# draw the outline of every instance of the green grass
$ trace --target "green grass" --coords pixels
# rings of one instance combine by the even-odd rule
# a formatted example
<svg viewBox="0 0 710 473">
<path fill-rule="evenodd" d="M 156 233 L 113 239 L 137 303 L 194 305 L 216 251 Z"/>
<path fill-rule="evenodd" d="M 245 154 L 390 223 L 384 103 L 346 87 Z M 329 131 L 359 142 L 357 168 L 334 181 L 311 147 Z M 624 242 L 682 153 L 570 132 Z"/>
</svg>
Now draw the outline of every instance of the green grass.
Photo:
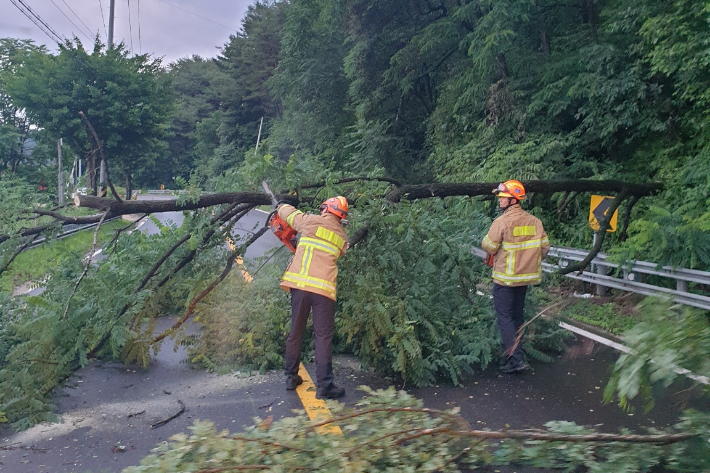
<svg viewBox="0 0 710 473">
<path fill-rule="evenodd" d="M 612 333 L 619 336 L 639 322 L 638 316 L 632 313 L 627 313 L 618 303 L 612 302 L 599 303 L 586 300 L 579 300 L 566 307 L 561 311 L 561 315 L 595 326 Z"/>
<path fill-rule="evenodd" d="M 41 281 L 45 274 L 52 268 L 62 265 L 66 258 L 76 258 L 76 254 L 85 254 L 91 249 L 95 227 L 77 233 L 68 237 L 35 247 L 20 254 L 5 272 L 0 276 L 0 289 L 4 292 L 9 293 L 16 287 L 27 282 Z M 102 224 L 97 240 L 98 247 L 111 240 L 114 234 L 114 230 L 127 226 L 128 222 L 118 220 Z"/>
</svg>

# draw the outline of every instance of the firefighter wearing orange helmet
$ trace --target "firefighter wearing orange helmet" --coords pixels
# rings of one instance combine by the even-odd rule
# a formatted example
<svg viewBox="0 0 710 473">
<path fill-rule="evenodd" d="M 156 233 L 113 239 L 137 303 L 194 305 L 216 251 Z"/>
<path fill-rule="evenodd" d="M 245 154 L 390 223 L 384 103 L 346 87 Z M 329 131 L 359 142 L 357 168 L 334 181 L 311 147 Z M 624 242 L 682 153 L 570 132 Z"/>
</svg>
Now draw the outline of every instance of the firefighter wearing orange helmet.
<svg viewBox="0 0 710 473">
<path fill-rule="evenodd" d="M 337 259 L 346 253 L 349 245 L 342 222 L 348 215 L 348 202 L 344 196 L 336 196 L 328 199 L 320 205 L 320 215 L 312 215 L 306 214 L 287 204 L 278 206 L 278 215 L 300 234 L 295 254 L 281 280 L 281 287 L 291 294 L 291 329 L 287 338 L 284 359 L 287 390 L 294 390 L 303 382 L 298 372 L 300 363 L 302 343 L 309 315 L 312 310 L 315 342 L 316 384 L 316 397 L 332 399 L 342 397 L 345 393 L 344 389 L 335 385 L 332 364 L 332 344 L 336 298 Z"/>
<path fill-rule="evenodd" d="M 549 241 L 541 221 L 521 208 L 520 202 L 526 198 L 526 192 L 522 183 L 516 180 L 509 180 L 499 184 L 493 192 L 499 200 L 499 207 L 504 213 L 496 218 L 482 242 L 482 247 L 492 258 L 493 300 L 497 318 L 497 322 L 505 352 L 504 364 L 499 368 L 506 373 L 522 372 L 525 368 L 522 348 L 516 341 L 517 333 L 524 321 L 524 306 L 528 285 L 540 284 L 542 275 L 542 261 L 546 256 L 550 247 Z"/>
</svg>

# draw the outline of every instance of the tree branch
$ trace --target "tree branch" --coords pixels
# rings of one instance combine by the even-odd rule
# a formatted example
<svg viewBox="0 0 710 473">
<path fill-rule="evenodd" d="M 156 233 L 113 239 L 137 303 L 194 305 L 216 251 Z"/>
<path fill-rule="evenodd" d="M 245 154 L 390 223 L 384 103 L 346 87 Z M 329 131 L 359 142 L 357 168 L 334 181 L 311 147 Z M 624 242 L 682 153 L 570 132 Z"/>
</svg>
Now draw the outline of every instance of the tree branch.
<svg viewBox="0 0 710 473">
<path fill-rule="evenodd" d="M 628 237 L 627 232 L 631 217 L 632 210 L 636 203 L 640 200 L 640 196 L 633 196 L 630 201 L 626 207 L 623 218 L 621 228 L 622 228 L 619 234 L 619 241 L 625 241 Z"/>
<path fill-rule="evenodd" d="M 187 321 L 194 311 L 198 303 L 212 291 L 217 285 L 223 281 L 230 272 L 233 266 L 236 257 L 243 254 L 249 246 L 268 230 L 267 226 L 262 228 L 253 234 L 250 239 L 232 252 L 228 256 L 226 265 L 222 272 L 212 283 L 190 302 L 182 318 L 177 323 L 154 339 L 152 343 L 157 343 L 176 330 L 186 321 Z"/>
<path fill-rule="evenodd" d="M 108 165 L 101 141 L 99 139 L 93 127 L 88 119 L 82 111 L 79 111 L 80 116 L 81 116 L 88 128 L 98 150 L 100 155 L 100 159 L 104 166 L 108 183 L 111 190 L 117 202 L 122 202 L 121 198 L 116 191 L 111 181 L 109 176 Z"/>
<path fill-rule="evenodd" d="M 558 274 L 564 275 L 576 271 L 582 272 L 597 255 L 601 249 L 607 232 L 610 226 L 610 222 L 613 215 L 616 211 L 621 203 L 628 195 L 625 189 L 622 189 L 612 202 L 604 217 L 599 223 L 599 229 L 595 233 L 597 237 L 594 246 L 587 256 L 580 262 L 558 270 Z"/>
<path fill-rule="evenodd" d="M 627 195 L 641 196 L 649 196 L 658 193 L 664 186 L 660 183 L 636 184 L 612 180 L 602 181 L 581 179 L 583 180 L 523 181 L 527 193 L 534 193 L 550 194 L 558 192 L 620 192 L 624 189 Z M 405 185 L 391 191 L 386 197 L 387 201 L 398 202 L 403 199 L 412 200 L 434 197 L 465 196 L 490 196 L 499 183 L 452 183 L 448 184 L 432 183 L 431 184 Z"/>
<path fill-rule="evenodd" d="M 69 309 L 70 303 L 80 284 L 83 279 L 87 273 L 92 261 L 92 257 L 95 251 L 96 247 L 98 234 L 104 219 L 103 217 L 95 229 L 93 237 L 92 247 L 87 258 L 84 268 L 83 272 L 77 280 L 71 293 L 67 300 L 64 312 L 63 311 L 62 319 L 66 318 Z"/>
</svg>

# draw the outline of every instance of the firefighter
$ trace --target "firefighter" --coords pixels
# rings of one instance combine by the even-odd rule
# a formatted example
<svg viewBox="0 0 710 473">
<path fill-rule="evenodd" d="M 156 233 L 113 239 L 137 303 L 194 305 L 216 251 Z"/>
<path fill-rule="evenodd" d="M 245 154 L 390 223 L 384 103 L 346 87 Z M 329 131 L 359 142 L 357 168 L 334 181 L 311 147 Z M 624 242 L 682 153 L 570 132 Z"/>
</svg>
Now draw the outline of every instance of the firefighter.
<svg viewBox="0 0 710 473">
<path fill-rule="evenodd" d="M 309 314 L 312 309 L 315 344 L 316 380 L 316 398 L 336 399 L 346 394 L 344 389 L 335 385 L 332 364 L 332 340 L 334 332 L 334 319 L 336 299 L 337 259 L 347 251 L 349 244 L 341 222 L 348 215 L 348 203 L 345 197 L 337 196 L 328 199 L 320 205 L 320 215 L 308 215 L 287 204 L 278 206 L 278 214 L 301 235 L 293 258 L 283 276 L 280 286 L 291 294 L 291 330 L 286 340 L 285 359 L 286 390 L 295 390 L 302 382 L 302 378 L 298 374 L 303 336 L 306 329 Z"/>
<path fill-rule="evenodd" d="M 522 348 L 516 341 L 518 329 L 523 325 L 525 299 L 528 286 L 541 283 L 542 261 L 546 256 L 550 247 L 548 238 L 541 221 L 521 208 L 520 202 L 526 198 L 525 187 L 518 180 L 509 180 L 499 184 L 493 192 L 499 200 L 499 208 L 504 213 L 495 219 L 482 242 L 482 248 L 492 257 L 493 300 L 497 318 L 497 322 L 505 352 L 504 363 L 499 369 L 505 373 L 514 373 L 523 371 L 525 367 Z"/>
</svg>

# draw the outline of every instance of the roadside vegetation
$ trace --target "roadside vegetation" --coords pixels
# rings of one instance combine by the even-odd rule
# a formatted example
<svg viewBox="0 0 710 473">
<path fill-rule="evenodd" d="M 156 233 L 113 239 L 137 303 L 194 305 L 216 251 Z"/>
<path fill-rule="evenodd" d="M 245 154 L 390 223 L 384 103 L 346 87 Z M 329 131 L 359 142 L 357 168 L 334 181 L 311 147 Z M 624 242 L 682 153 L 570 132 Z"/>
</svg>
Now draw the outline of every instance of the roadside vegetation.
<svg viewBox="0 0 710 473">
<path fill-rule="evenodd" d="M 83 260 L 94 246 L 94 228 L 90 228 L 56 240 L 42 244 L 19 254 L 11 266 L 0 275 L 0 290 L 6 293 L 10 293 L 22 286 L 26 288 L 36 287 L 42 284 L 45 277 L 54 268 L 68 266 L 68 261 Z M 96 236 L 96 249 L 100 249 L 114 237 L 116 231 L 124 228 L 129 224 L 121 220 L 104 223 Z"/>
<path fill-rule="evenodd" d="M 276 283 L 287 256 L 282 252 L 247 268 L 256 278 L 250 286 L 234 277 L 234 262 L 265 229 L 254 229 L 227 251 L 224 239 L 246 211 L 269 202 L 258 186 L 264 178 L 284 198 L 311 212 L 328 196 L 342 193 L 351 201 L 349 235 L 354 245 L 340 267 L 336 347 L 410 386 L 459 381 L 501 355 L 487 290 L 490 272 L 472 253 L 497 211 L 487 189 L 510 177 L 539 186 L 525 205 L 544 222 L 553 245 L 592 249 L 593 232 L 589 227 L 590 182 L 612 191 L 620 222 L 616 233 L 596 232 L 596 246 L 621 262 L 633 260 L 710 271 L 710 67 L 707 36 L 708 5 L 694 0 L 581 0 L 572 4 L 531 1 L 483 1 L 319 0 L 259 2 L 249 7 L 240 34 L 232 36 L 214 61 L 192 56 L 168 65 L 146 55 L 131 56 L 122 44 L 109 51 L 99 40 L 89 46 L 71 39 L 54 55 L 24 39 L 0 39 L 0 274 L 31 265 L 48 275 L 42 296 L 20 300 L 0 292 L 0 418 L 19 429 L 53 418 L 53 392 L 76 370 L 96 356 L 144 366 L 168 333 L 154 335 L 154 320 L 167 314 L 199 318 L 210 337 L 186 338 L 192 359 L 215 371 L 237 365 L 260 371 L 282 365 L 281 342 L 287 327 L 287 299 Z M 101 221 L 126 204 L 110 192 L 105 200 L 85 196 L 92 215 L 72 215 L 56 201 L 56 142 L 64 137 L 64 154 L 85 161 L 87 192 L 97 194 L 96 171 L 103 160 L 112 182 L 123 181 L 127 190 L 171 185 L 184 191 L 178 202 L 194 206 L 180 228 L 164 225 L 156 235 L 122 232 L 112 242 L 101 265 L 86 265 L 62 252 L 62 261 L 46 267 L 20 257 L 41 234 L 52 240 L 65 224 L 86 220 Z M 551 449 L 532 442 L 511 450 L 455 440 L 440 442 L 444 463 L 406 456 L 394 469 L 453 468 L 481 448 L 497 459 L 571 470 L 583 464 L 592 471 L 642 471 L 656 464 L 680 471 L 708 470 L 707 413 L 688 413 L 678 426 L 683 441 L 619 452 L 616 440 L 594 445 L 558 439 Z M 707 314 L 661 301 L 645 301 L 623 341 L 635 350 L 619 359 L 606 398 L 624 405 L 675 379 L 678 365 L 704 377 L 710 375 L 710 332 Z M 215 439 L 215 456 L 246 455 L 233 462 L 273 462 L 275 457 L 252 456 L 251 445 L 272 445 L 301 420 L 264 423 L 249 432 L 274 438 L 250 443 Z M 629 328 L 631 316 L 613 307 L 569 299 L 558 313 L 581 317 L 616 334 Z M 542 316 L 528 327 L 525 350 L 540 361 L 565 346 L 565 332 Z M 531 294 L 528 312 L 532 317 L 558 302 L 559 275 Z M 349 434 L 365 436 L 336 459 L 342 470 L 369 442 L 368 426 L 345 427 Z M 292 457 L 333 439 L 306 435 L 308 444 L 279 448 L 278 458 Z M 429 435 L 415 430 L 392 448 L 406 448 Z M 204 194 L 238 196 L 214 205 L 197 205 Z M 417 403 L 378 392 L 372 402 Z M 389 467 L 399 454 L 387 447 L 391 455 L 372 467 Z M 588 434 L 582 427 L 554 425 L 554 429 Z M 200 441 L 183 437 L 175 445 L 200 445 Z M 596 464 L 600 456 L 610 459 L 610 470 Z M 189 449 L 188 458 L 212 459 Z M 214 439 L 205 424 L 195 430 Z"/>
</svg>

